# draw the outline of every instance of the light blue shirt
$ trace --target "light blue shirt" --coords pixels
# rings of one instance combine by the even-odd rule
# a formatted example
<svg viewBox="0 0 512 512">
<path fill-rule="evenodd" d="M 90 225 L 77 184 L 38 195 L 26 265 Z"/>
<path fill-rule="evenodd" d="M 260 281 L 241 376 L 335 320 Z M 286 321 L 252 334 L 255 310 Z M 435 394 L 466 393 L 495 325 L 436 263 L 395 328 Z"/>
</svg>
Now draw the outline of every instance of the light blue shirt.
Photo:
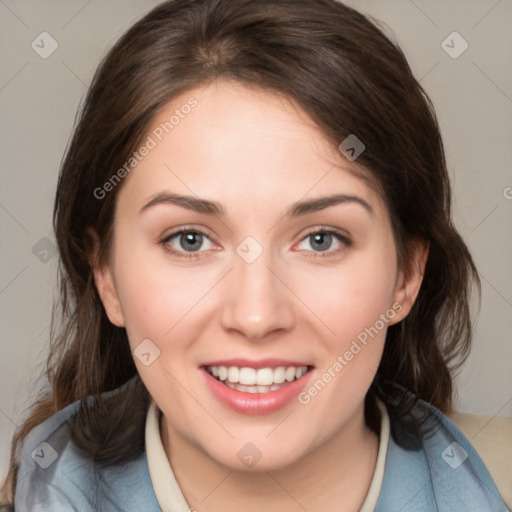
<svg viewBox="0 0 512 512">
<path fill-rule="evenodd" d="M 426 402 L 419 401 L 407 419 L 416 418 L 426 410 L 432 412 L 429 431 L 418 436 L 410 435 L 403 420 L 399 421 L 390 416 L 391 436 L 389 440 L 384 479 L 375 512 L 509 512 L 482 460 L 465 436 L 446 416 Z M 78 401 L 60 411 L 32 430 L 26 438 L 22 449 L 15 496 L 15 512 L 65 511 L 92 512 L 160 512 L 149 473 L 146 451 L 134 461 L 116 467 L 100 468 L 82 454 L 71 440 L 69 418 L 75 414 L 80 402 Z M 176 512 L 190 512 L 186 509 Z"/>
</svg>

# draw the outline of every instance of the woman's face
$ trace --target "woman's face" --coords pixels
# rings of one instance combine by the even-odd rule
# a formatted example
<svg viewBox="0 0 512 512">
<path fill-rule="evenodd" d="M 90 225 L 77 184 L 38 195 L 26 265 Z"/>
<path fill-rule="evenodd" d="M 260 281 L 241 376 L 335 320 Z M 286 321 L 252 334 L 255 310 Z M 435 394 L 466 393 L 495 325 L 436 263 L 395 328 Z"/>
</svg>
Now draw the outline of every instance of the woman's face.
<svg viewBox="0 0 512 512">
<path fill-rule="evenodd" d="M 111 322 L 126 328 L 138 372 L 164 415 L 164 431 L 195 447 L 214 460 L 232 468 L 250 467 L 249 458 L 259 458 L 258 469 L 284 467 L 313 451 L 356 420 L 362 420 L 363 400 L 380 363 L 387 327 L 405 317 L 411 305 L 413 284 L 398 272 L 394 240 L 386 204 L 365 178 L 350 171 L 358 163 L 346 161 L 299 108 L 273 93 L 251 91 L 240 85 L 218 82 L 205 88 L 192 90 L 172 100 L 156 117 L 136 156 L 138 163 L 125 179 L 118 197 L 112 250 L 109 265 L 95 270 L 96 282 Z"/>
</svg>

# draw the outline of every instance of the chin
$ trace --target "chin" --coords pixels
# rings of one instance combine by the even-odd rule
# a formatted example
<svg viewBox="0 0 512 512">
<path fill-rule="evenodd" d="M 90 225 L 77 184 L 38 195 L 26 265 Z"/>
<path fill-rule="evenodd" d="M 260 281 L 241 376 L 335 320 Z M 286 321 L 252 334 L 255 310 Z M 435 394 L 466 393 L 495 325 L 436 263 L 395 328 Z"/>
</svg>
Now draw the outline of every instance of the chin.
<svg viewBox="0 0 512 512">
<path fill-rule="evenodd" d="M 231 440 L 228 447 L 226 445 L 222 451 L 218 451 L 220 443 L 216 445 L 217 450 L 205 450 L 208 456 L 231 471 L 245 471 L 249 472 L 268 471 L 273 471 L 283 469 L 294 464 L 304 455 L 305 451 L 299 450 L 294 446 L 285 446 L 281 443 L 270 442 L 264 439 L 252 441 L 245 439 L 243 440 Z"/>
</svg>

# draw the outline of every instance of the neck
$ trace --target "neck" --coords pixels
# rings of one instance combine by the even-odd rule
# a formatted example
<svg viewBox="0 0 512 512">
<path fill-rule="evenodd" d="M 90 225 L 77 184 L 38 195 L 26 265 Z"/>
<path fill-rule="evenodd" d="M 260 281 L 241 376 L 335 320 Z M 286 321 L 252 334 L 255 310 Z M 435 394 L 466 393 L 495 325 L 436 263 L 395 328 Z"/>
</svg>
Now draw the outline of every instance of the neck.
<svg viewBox="0 0 512 512">
<path fill-rule="evenodd" d="M 245 510 L 249 502 L 252 509 L 273 512 L 312 510 L 351 512 L 359 510 L 368 492 L 375 468 L 379 443 L 378 435 L 367 427 L 364 420 L 364 403 L 344 426 L 321 445 L 290 465 L 280 469 L 243 471 L 234 470 L 216 462 L 197 446 L 190 443 L 178 432 L 168 429 L 166 420 L 162 419 L 161 435 L 164 447 L 177 480 L 188 504 L 199 512 L 219 511 L 227 512 Z"/>
</svg>

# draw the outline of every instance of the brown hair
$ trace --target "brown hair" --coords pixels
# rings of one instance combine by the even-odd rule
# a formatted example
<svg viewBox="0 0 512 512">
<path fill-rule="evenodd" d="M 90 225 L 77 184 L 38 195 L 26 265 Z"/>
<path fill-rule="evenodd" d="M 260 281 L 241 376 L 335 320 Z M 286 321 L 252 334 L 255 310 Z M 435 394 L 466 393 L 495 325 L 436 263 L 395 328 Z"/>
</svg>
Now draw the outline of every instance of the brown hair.
<svg viewBox="0 0 512 512">
<path fill-rule="evenodd" d="M 100 258 L 104 260 L 109 252 L 118 185 L 101 200 L 93 194 L 123 165 L 140 143 L 157 111 L 176 94 L 219 78 L 278 92 L 296 101 L 336 146 L 352 133 L 367 145 L 357 162 L 370 171 L 383 191 L 391 216 L 400 264 L 408 269 L 410 242 L 418 238 L 428 241 L 430 252 L 420 293 L 408 317 L 388 330 L 383 357 L 370 393 L 386 401 L 396 383 L 445 412 L 451 408 L 452 374 L 468 353 L 472 333 L 469 306 L 472 281 L 479 285 L 478 275 L 467 248 L 451 222 L 450 187 L 442 142 L 432 104 L 412 73 L 401 50 L 369 18 L 334 0 L 170 0 L 154 8 L 119 40 L 99 66 L 82 108 L 60 172 L 54 210 L 54 226 L 60 254 L 61 322 L 54 316 L 51 342 L 46 374 L 52 388 L 36 402 L 12 442 L 10 473 L 5 488 L 14 493 L 19 449 L 29 430 L 69 404 L 89 396 L 96 397 L 90 406 L 80 408 L 73 427 L 73 440 L 98 464 L 123 463 L 142 453 L 144 422 L 149 396 L 135 369 L 125 330 L 110 324 L 95 287 L 88 257 L 87 228 L 92 227 L 100 237 Z M 124 386 L 113 402 L 98 398 L 99 394 Z M 401 414 L 411 409 L 412 403 L 401 403 Z"/>
</svg>

